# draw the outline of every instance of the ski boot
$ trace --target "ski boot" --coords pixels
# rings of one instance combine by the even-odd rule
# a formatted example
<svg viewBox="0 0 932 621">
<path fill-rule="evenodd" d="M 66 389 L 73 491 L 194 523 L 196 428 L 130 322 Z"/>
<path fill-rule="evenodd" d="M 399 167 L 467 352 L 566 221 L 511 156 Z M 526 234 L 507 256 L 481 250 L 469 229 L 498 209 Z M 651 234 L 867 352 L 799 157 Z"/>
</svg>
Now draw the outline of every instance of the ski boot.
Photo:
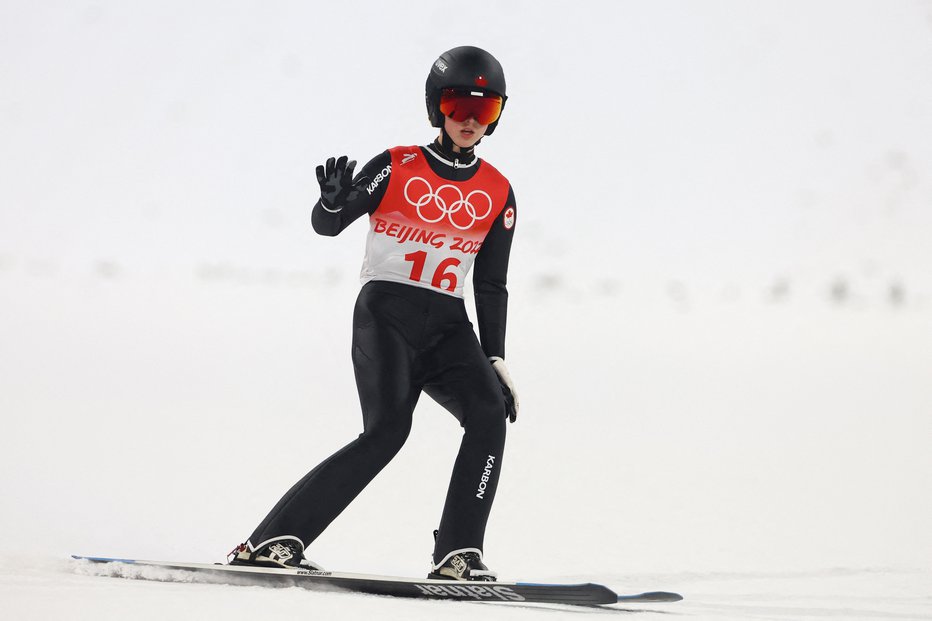
<svg viewBox="0 0 932 621">
<path fill-rule="evenodd" d="M 428 575 L 428 579 L 434 579 L 464 581 L 496 581 L 498 575 L 490 570 L 482 561 L 480 550 L 475 549 L 453 551 L 438 565 L 432 565 L 432 572 Z"/>
<path fill-rule="evenodd" d="M 322 567 L 304 557 L 304 543 L 295 537 L 289 536 L 283 536 L 268 540 L 255 547 L 249 542 L 241 544 L 228 554 L 229 564 L 274 568 L 307 569 L 322 571 Z"/>
</svg>

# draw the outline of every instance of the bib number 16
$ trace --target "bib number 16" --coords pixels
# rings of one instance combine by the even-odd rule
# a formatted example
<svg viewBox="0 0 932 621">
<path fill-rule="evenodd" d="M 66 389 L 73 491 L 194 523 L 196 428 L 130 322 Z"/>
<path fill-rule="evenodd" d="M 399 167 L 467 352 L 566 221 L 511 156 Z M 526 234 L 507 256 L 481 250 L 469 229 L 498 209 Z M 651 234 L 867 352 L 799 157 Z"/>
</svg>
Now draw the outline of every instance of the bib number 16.
<svg viewBox="0 0 932 621">
<path fill-rule="evenodd" d="M 456 272 L 451 269 L 457 267 L 461 264 L 460 260 L 455 258 L 447 258 L 440 262 L 435 271 L 431 280 L 431 285 L 436 288 L 443 289 L 451 292 L 455 291 L 458 282 Z M 405 260 L 412 263 L 412 268 L 409 276 L 410 280 L 420 283 L 426 263 L 427 255 L 427 251 L 418 251 L 404 255 Z"/>
</svg>

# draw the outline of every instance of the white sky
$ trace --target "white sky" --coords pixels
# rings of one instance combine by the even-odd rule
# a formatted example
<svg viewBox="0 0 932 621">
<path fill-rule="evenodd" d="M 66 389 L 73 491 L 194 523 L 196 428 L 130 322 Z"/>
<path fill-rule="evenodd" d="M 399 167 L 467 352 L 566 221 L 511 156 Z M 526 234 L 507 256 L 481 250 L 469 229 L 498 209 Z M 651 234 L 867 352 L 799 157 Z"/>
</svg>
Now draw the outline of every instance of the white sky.
<svg viewBox="0 0 932 621">
<path fill-rule="evenodd" d="M 315 237 L 308 225 L 309 209 L 318 194 L 312 168 L 331 154 L 347 153 L 363 161 L 394 144 L 425 143 L 434 136 L 423 110 L 423 81 L 434 56 L 453 45 L 473 43 L 493 51 L 505 65 L 510 99 L 498 132 L 483 143 L 480 152 L 512 179 L 521 212 L 515 260 L 522 274 L 569 269 L 578 276 L 722 281 L 835 276 L 898 278 L 930 292 L 932 205 L 932 1 L 824 1 L 767 2 L 475 2 L 469 12 L 451 12 L 433 2 L 355 3 L 352 11 L 335 3 L 273 2 L 3 2 L 0 17 L 0 268 L 58 273 L 86 272 L 99 262 L 113 263 L 126 275 L 168 271 L 187 276 L 206 262 L 286 268 L 335 266 L 353 273 L 361 262 L 363 223 L 337 244 Z"/>
</svg>

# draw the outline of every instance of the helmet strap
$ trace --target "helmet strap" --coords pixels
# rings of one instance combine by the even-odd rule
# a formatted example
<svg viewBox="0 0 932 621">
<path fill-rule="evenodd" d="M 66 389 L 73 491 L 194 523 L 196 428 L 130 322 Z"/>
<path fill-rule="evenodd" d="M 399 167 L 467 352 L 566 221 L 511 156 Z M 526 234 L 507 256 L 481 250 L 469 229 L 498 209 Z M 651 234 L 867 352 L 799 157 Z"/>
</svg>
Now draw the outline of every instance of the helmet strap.
<svg viewBox="0 0 932 621">
<path fill-rule="evenodd" d="M 451 136 L 446 131 L 444 126 L 441 126 L 441 135 L 439 141 L 442 150 L 448 155 L 469 161 L 474 157 L 474 146 L 467 149 L 460 148 L 460 152 L 455 152 L 454 149 L 456 146 Z M 480 140 L 475 143 L 477 146 L 481 141 L 481 137 Z"/>
</svg>

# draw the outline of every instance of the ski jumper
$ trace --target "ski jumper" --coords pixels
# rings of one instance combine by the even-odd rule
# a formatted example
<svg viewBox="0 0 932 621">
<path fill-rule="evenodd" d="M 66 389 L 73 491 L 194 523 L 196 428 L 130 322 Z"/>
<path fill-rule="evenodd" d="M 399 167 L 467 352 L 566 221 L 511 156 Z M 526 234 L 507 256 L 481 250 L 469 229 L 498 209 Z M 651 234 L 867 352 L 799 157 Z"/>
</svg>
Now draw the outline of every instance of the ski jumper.
<svg viewBox="0 0 932 621">
<path fill-rule="evenodd" d="M 363 420 L 363 433 L 308 473 L 286 493 L 252 535 L 247 545 L 256 548 L 271 539 L 286 536 L 298 537 L 307 547 L 400 451 L 410 431 L 413 411 L 422 391 L 454 415 L 463 428 L 462 442 L 456 459 L 434 549 L 434 563 L 440 564 L 453 553 L 469 550 L 482 552 L 485 530 L 499 479 L 505 436 L 505 406 L 501 386 L 488 357 L 503 357 L 507 305 L 506 274 L 516 216 L 514 195 L 507 180 L 494 167 L 470 154 L 445 153 L 437 142 L 427 147 L 397 147 L 380 154 L 363 168 L 353 185 L 361 189 L 358 198 L 334 212 L 317 202 L 311 220 L 318 234 L 336 235 L 365 213 L 369 215 L 369 232 L 361 275 L 362 287 L 354 309 L 352 355 Z M 475 264 L 473 283 L 476 299 L 479 338 L 468 318 L 462 293 L 467 274 Z"/>
</svg>

